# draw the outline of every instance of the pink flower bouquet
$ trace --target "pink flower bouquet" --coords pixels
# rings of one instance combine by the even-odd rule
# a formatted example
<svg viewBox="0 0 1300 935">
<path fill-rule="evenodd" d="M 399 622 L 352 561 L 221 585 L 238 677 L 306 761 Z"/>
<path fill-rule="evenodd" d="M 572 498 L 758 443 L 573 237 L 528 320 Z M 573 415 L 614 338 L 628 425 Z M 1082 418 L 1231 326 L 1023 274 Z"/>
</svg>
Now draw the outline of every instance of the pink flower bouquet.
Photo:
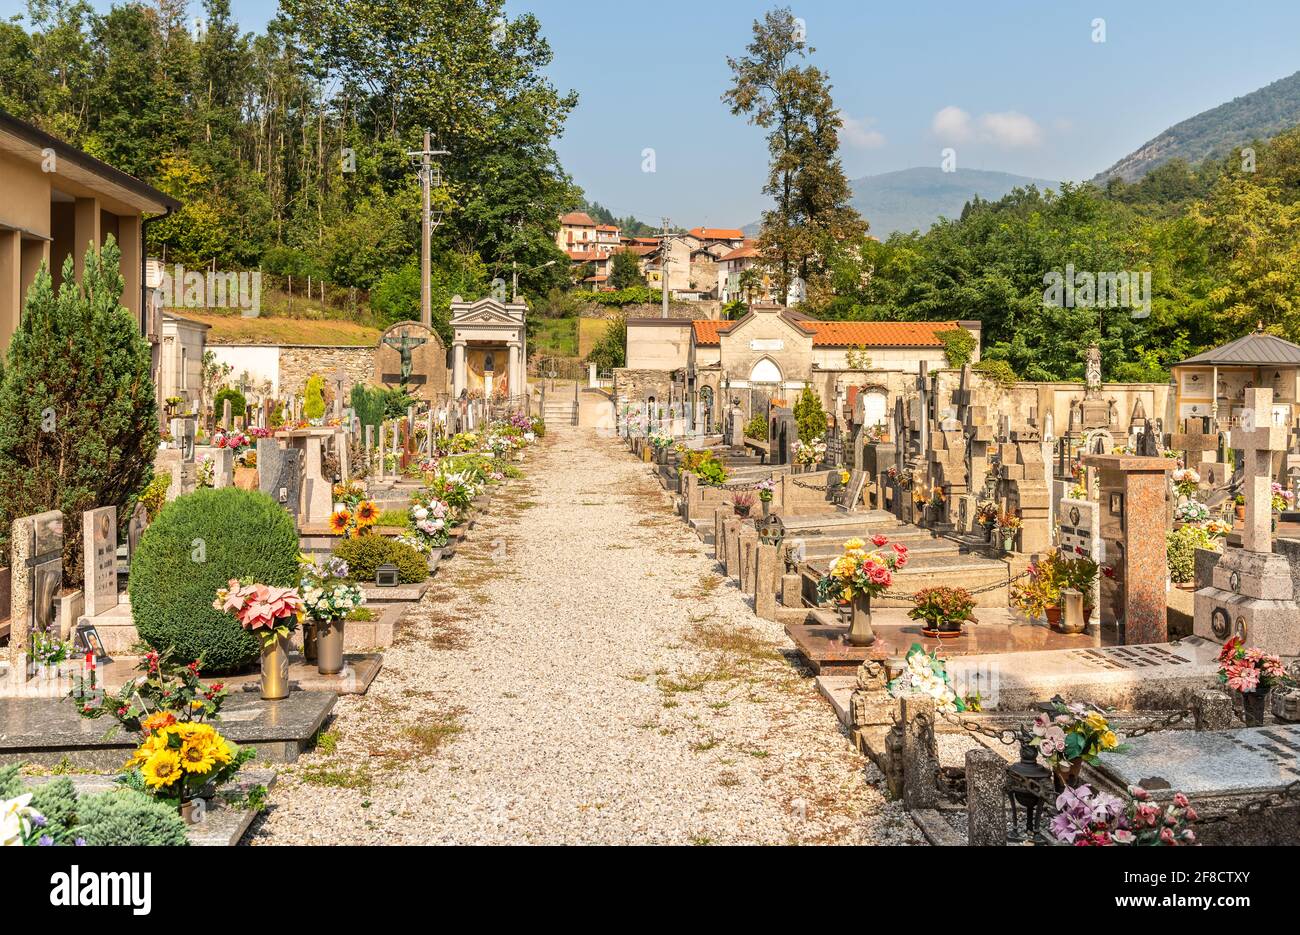
<svg viewBox="0 0 1300 935">
<path fill-rule="evenodd" d="M 1218 680 L 1230 689 L 1242 693 L 1267 692 L 1277 685 L 1287 682 L 1288 678 L 1279 656 L 1267 654 L 1257 648 L 1246 648 L 1241 637 L 1234 637 L 1225 644 L 1218 657 L 1219 665 Z"/>
<path fill-rule="evenodd" d="M 226 588 L 218 589 L 213 605 L 214 609 L 234 615 L 244 629 L 259 632 L 265 642 L 269 643 L 279 636 L 288 636 L 295 628 L 304 610 L 302 599 L 295 589 L 275 587 L 257 583 L 242 583 L 236 579 L 231 579 Z"/>
</svg>

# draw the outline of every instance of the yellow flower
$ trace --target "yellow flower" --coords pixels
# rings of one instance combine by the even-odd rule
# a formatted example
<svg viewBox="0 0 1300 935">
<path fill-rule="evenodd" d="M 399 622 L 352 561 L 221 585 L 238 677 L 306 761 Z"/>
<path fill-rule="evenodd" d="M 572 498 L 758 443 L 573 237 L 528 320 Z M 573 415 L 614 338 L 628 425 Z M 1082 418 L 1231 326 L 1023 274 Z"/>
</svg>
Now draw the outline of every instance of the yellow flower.
<svg viewBox="0 0 1300 935">
<path fill-rule="evenodd" d="M 859 551 L 865 548 L 865 542 L 863 539 L 854 537 L 845 542 L 844 547 L 845 551 Z"/>
<path fill-rule="evenodd" d="M 143 765 L 142 772 L 147 785 L 156 788 L 160 788 L 168 786 L 175 782 L 181 775 L 181 766 L 180 759 L 176 752 L 164 749 L 154 752 Z"/>
<path fill-rule="evenodd" d="M 1100 740 L 1101 744 L 1103 750 L 1113 750 L 1119 745 L 1117 736 L 1111 730 L 1107 730 L 1102 733 Z"/>
<path fill-rule="evenodd" d="M 846 587 L 842 590 L 841 594 L 841 598 L 843 602 L 847 602 L 852 601 L 853 593 L 851 588 Z"/>
<path fill-rule="evenodd" d="M 1101 713 L 1093 711 L 1086 715 L 1084 719 L 1085 724 L 1090 730 L 1098 732 L 1108 730 L 1108 721 Z"/>
<path fill-rule="evenodd" d="M 196 773 L 208 773 L 216 763 L 211 746 L 205 739 L 196 738 L 183 745 L 179 755 L 181 764 L 187 772 Z"/>
</svg>

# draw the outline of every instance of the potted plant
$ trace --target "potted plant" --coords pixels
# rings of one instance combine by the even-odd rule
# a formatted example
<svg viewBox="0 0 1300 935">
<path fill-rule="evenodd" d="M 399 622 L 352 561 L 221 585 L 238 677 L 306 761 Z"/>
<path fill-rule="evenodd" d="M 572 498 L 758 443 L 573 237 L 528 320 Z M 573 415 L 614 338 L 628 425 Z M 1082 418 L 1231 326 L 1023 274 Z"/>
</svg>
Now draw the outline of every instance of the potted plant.
<svg viewBox="0 0 1300 935">
<path fill-rule="evenodd" d="M 731 499 L 731 504 L 736 515 L 744 518 L 748 517 L 755 501 L 754 495 L 745 491 L 734 493 Z"/>
<path fill-rule="evenodd" d="M 871 540 L 876 549 L 868 551 L 864 540 L 855 537 L 845 542 L 842 554 L 833 561 L 827 574 L 818 580 L 817 593 L 819 601 L 833 600 L 840 604 L 851 605 L 852 615 L 849 631 L 845 639 L 852 645 L 869 645 L 876 640 L 871 625 L 870 600 L 892 586 L 894 572 L 906 565 L 908 549 L 900 543 L 891 543 L 884 535 L 876 535 Z M 889 551 L 883 548 L 890 544 Z"/>
<path fill-rule="evenodd" d="M 774 496 L 774 489 L 775 485 L 772 479 L 768 478 L 761 481 L 757 484 L 757 492 L 759 500 L 762 506 L 762 515 L 765 519 L 769 516 L 771 504 Z"/>
<path fill-rule="evenodd" d="M 1097 762 L 1100 753 L 1124 750 L 1117 736 L 1111 729 L 1104 711 L 1097 707 L 1082 703 L 1067 704 L 1059 695 L 1043 706 L 1033 722 L 1030 745 L 1036 748 L 1052 771 L 1058 792 L 1078 784 L 1078 778 L 1083 765 Z"/>
<path fill-rule="evenodd" d="M 364 603 L 364 596 L 360 587 L 348 580 L 349 570 L 346 561 L 332 557 L 322 568 L 311 562 L 304 562 L 301 595 L 303 605 L 310 622 L 303 627 L 314 631 L 318 673 L 324 675 L 332 675 L 342 671 L 344 664 L 344 627 L 348 614 Z"/>
<path fill-rule="evenodd" d="M 960 636 L 965 623 L 978 623 L 973 614 L 975 600 L 966 589 L 958 587 L 933 587 L 920 590 L 913 597 L 914 606 L 908 613 L 909 619 L 924 620 L 927 625 L 922 627 L 922 633 L 927 636 L 942 639 Z"/>
<path fill-rule="evenodd" d="M 1294 500 L 1294 494 L 1274 481 L 1271 486 L 1272 531 L 1276 531 L 1279 515 L 1289 509 Z"/>
<path fill-rule="evenodd" d="M 1245 517 L 1245 498 L 1243 494 L 1236 494 L 1233 500 L 1235 517 L 1237 521 L 1244 521 Z"/>
<path fill-rule="evenodd" d="M 978 504 L 976 514 L 976 522 L 983 529 L 986 542 L 992 542 L 993 531 L 996 527 L 999 513 L 996 503 L 985 499 Z"/>
<path fill-rule="evenodd" d="M 266 700 L 278 700 L 288 696 L 289 639 L 303 612 L 303 601 L 294 589 L 276 587 L 231 579 L 226 588 L 219 588 L 212 607 L 236 617 L 242 627 L 257 634 L 261 642 L 261 697 Z"/>
<path fill-rule="evenodd" d="M 999 512 L 997 526 L 1004 553 L 1013 552 L 1015 536 L 1022 527 L 1022 521 L 1020 517 L 1009 511 Z"/>
<path fill-rule="evenodd" d="M 1013 585 L 1011 592 L 1011 604 L 1031 619 L 1046 618 L 1049 624 L 1059 623 L 1061 583 L 1057 574 L 1058 554 L 1050 550 L 1042 559 L 1029 565 L 1027 569 L 1028 578 L 1023 585 Z"/>
<path fill-rule="evenodd" d="M 1167 563 L 1171 582 L 1182 589 L 1187 590 L 1194 589 L 1195 553 L 1198 548 L 1216 550 L 1215 542 L 1205 525 L 1198 523 L 1187 523 L 1166 533 L 1167 555 Z"/>
<path fill-rule="evenodd" d="M 1278 656 L 1268 654 L 1257 648 L 1246 648 L 1242 637 L 1234 636 L 1224 644 L 1218 658 L 1219 664 L 1218 681 L 1241 696 L 1246 726 L 1262 726 L 1270 692 L 1276 687 L 1291 683 Z"/>
</svg>

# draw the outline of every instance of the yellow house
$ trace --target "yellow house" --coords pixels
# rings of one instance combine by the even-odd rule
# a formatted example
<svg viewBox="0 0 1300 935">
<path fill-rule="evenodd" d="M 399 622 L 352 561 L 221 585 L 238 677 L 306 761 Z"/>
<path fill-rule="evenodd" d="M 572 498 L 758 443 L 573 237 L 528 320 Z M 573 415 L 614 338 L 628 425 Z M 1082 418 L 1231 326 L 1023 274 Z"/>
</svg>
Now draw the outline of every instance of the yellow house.
<svg viewBox="0 0 1300 935">
<path fill-rule="evenodd" d="M 57 290 L 61 282 L 63 261 L 73 254 L 77 280 L 82 275 L 86 248 L 91 244 L 100 247 L 111 234 L 121 247 L 121 270 L 124 282 L 122 302 L 141 322 L 141 330 L 157 343 L 157 324 L 144 321 L 144 228 L 151 216 L 164 215 L 178 208 L 180 204 L 162 192 L 0 110 L 0 354 L 6 350 L 19 322 L 25 296 L 42 262 L 49 266 Z"/>
</svg>

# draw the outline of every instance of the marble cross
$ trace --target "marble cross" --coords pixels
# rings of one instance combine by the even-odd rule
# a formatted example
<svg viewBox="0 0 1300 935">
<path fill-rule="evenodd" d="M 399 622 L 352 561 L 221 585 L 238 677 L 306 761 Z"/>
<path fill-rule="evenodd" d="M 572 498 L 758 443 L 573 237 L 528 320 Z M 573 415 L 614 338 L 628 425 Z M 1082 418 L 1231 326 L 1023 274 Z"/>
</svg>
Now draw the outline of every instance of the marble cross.
<svg viewBox="0 0 1300 935">
<path fill-rule="evenodd" d="M 1242 452 L 1242 487 L 1245 498 L 1245 525 L 1242 532 L 1242 547 L 1248 552 L 1272 552 L 1271 520 L 1272 508 L 1272 469 L 1273 453 L 1287 450 L 1287 428 L 1272 424 L 1273 389 L 1269 388 L 1251 388 L 1246 390 L 1245 407 L 1241 413 L 1238 425 L 1229 432 L 1229 446 Z"/>
</svg>

